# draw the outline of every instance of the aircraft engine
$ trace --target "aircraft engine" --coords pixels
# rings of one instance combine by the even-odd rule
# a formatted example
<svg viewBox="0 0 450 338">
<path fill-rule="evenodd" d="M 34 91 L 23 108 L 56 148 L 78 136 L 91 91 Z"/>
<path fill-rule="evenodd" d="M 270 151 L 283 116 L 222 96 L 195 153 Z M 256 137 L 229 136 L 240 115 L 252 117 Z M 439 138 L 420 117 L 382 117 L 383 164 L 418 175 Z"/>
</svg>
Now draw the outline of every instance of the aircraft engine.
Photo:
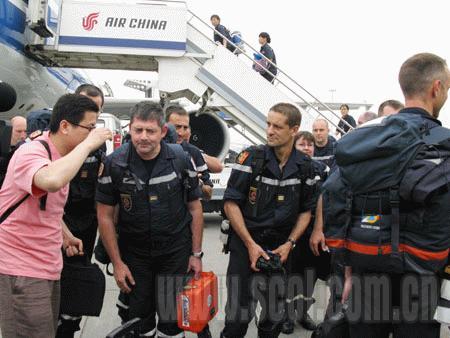
<svg viewBox="0 0 450 338">
<path fill-rule="evenodd" d="M 190 115 L 191 137 L 190 142 L 202 150 L 209 155 L 216 157 L 222 160 L 225 158 L 228 153 L 230 145 L 230 139 L 228 127 L 226 123 L 222 119 L 212 112 L 207 112 L 196 115 L 196 112 L 191 112 Z"/>
<path fill-rule="evenodd" d="M 0 82 L 0 112 L 6 112 L 12 109 L 16 103 L 17 99 L 17 94 L 14 88 L 10 85 L 4 82 Z"/>
</svg>

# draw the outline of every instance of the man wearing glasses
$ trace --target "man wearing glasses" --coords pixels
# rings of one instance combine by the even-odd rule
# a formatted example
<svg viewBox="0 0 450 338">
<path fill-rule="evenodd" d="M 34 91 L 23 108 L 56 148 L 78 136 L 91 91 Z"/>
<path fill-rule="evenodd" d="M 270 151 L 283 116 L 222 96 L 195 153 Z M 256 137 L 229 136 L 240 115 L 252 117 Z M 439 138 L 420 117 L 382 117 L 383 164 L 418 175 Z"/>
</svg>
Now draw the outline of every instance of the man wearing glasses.
<svg viewBox="0 0 450 338">
<path fill-rule="evenodd" d="M 62 268 L 61 246 L 67 254 L 82 254 L 82 245 L 61 222 L 69 189 L 68 183 L 74 178 L 88 155 L 98 148 L 107 140 L 112 138 L 111 132 L 103 128 L 94 129 L 97 120 L 98 106 L 91 100 L 82 95 L 68 94 L 61 97 L 54 107 L 48 131 L 34 141 L 22 145 L 13 155 L 0 195 L 0 213 L 3 219 L 0 228 L 0 326 L 3 337 L 55 337 L 58 318 L 60 291 L 59 279 Z M 15 206 L 15 210 L 8 215 L 7 210 L 11 210 Z"/>
<path fill-rule="evenodd" d="M 74 236 L 82 240 L 84 253 L 90 262 L 92 257 L 98 226 L 95 204 L 95 193 L 98 177 L 105 151 L 104 143 L 100 148 L 89 154 L 76 175 L 70 183 L 69 193 L 66 205 L 65 206 L 63 220 Z M 75 332 L 80 329 L 81 316 L 75 316 L 70 313 L 60 313 L 56 338 L 73 338 Z M 96 104 L 100 113 L 104 104 L 104 96 L 102 91 L 97 87 L 91 84 L 83 84 L 76 89 L 75 93 L 88 97 Z M 86 257 L 76 255 L 71 257 L 69 252 L 65 252 L 63 256 L 64 264 L 69 263 L 67 267 L 77 265 L 85 265 Z M 70 122 L 74 125 L 90 131 L 96 128 L 96 124 L 86 125 Z M 65 309 L 70 308 L 69 300 L 62 293 L 61 298 L 61 303 L 67 303 Z M 85 299 L 80 299 L 81 302 L 85 302 Z"/>
</svg>

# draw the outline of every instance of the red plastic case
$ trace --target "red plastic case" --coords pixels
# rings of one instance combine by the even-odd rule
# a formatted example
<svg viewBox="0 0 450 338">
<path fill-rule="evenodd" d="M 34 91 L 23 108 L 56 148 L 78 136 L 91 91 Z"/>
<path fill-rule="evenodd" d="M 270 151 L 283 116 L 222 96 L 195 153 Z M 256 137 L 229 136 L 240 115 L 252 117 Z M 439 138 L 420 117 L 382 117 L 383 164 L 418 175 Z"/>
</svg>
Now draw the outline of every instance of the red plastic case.
<svg viewBox="0 0 450 338">
<path fill-rule="evenodd" d="M 178 325 L 180 329 L 197 333 L 202 331 L 211 319 L 215 316 L 218 311 L 218 283 L 217 276 L 212 272 L 202 272 L 200 278 L 196 281 L 193 277 L 178 295 L 177 298 L 177 313 Z"/>
</svg>

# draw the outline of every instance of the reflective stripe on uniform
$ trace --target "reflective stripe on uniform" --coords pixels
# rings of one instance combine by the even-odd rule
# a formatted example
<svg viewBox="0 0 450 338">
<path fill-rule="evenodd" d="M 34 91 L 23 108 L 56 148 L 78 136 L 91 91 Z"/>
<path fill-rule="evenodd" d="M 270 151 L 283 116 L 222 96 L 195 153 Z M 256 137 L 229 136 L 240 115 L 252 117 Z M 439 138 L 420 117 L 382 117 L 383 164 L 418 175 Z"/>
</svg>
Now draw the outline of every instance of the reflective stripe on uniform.
<svg viewBox="0 0 450 338">
<path fill-rule="evenodd" d="M 294 179 L 289 179 L 280 181 L 280 185 L 281 187 L 285 186 L 296 185 L 301 183 L 301 180 L 296 178 L 292 178 Z"/>
<path fill-rule="evenodd" d="M 132 178 L 125 178 L 124 176 L 123 181 L 123 183 L 126 184 L 136 185 L 136 183 L 134 179 Z M 139 179 L 139 183 L 141 184 L 145 184 L 145 182 Z"/>
<path fill-rule="evenodd" d="M 435 158 L 433 159 L 423 159 L 426 161 L 431 162 L 437 165 L 438 165 L 443 162 L 443 159 L 441 158 Z"/>
<path fill-rule="evenodd" d="M 175 172 L 171 172 L 173 173 L 167 175 L 151 178 L 148 183 L 150 185 L 154 185 L 162 183 L 169 182 L 177 178 L 177 176 Z"/>
<path fill-rule="evenodd" d="M 103 184 L 107 184 L 112 183 L 112 179 L 111 176 L 104 176 L 106 177 L 101 177 L 98 179 L 98 183 Z"/>
<path fill-rule="evenodd" d="M 334 155 L 326 155 L 328 156 L 324 156 L 312 157 L 313 160 L 321 161 L 322 160 L 326 160 L 330 159 L 334 157 Z"/>
<path fill-rule="evenodd" d="M 85 163 L 93 163 L 98 162 L 98 161 L 97 157 L 93 156 L 89 157 L 88 156 L 84 162 Z"/>
<path fill-rule="evenodd" d="M 262 176 L 259 176 L 255 179 L 257 180 L 261 179 L 261 182 L 268 185 L 277 186 L 283 187 L 284 186 L 296 185 L 301 183 L 301 180 L 297 178 L 282 180 L 274 179 Z"/>
<path fill-rule="evenodd" d="M 185 336 L 184 332 L 181 332 L 175 335 L 169 335 L 165 334 L 162 332 L 158 330 L 157 332 L 157 336 L 163 338 L 181 338 L 185 337 Z"/>
<path fill-rule="evenodd" d="M 208 167 L 206 164 L 203 165 L 196 168 L 198 172 L 199 171 L 200 172 L 205 171 L 209 168 Z"/>
<path fill-rule="evenodd" d="M 252 173 L 252 168 L 249 166 L 238 164 L 234 164 L 232 168 L 234 170 L 242 171 L 243 172 Z"/>
<path fill-rule="evenodd" d="M 315 179 L 312 179 L 308 178 L 305 183 L 310 186 L 315 185 L 318 180 L 319 182 L 320 178 L 319 176 L 319 179 L 313 178 Z"/>
<path fill-rule="evenodd" d="M 188 170 L 187 169 L 188 175 L 189 177 L 193 178 L 197 177 L 197 173 L 196 171 Z"/>
</svg>

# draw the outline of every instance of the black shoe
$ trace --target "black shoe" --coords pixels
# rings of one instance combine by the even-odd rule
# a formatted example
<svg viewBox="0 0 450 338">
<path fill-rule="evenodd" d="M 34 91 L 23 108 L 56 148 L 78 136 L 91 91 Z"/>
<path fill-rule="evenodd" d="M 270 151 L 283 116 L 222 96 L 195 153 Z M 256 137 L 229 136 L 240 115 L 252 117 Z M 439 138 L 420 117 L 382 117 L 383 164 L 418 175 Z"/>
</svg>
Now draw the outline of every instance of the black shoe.
<svg viewBox="0 0 450 338">
<path fill-rule="evenodd" d="M 317 329 L 317 325 L 309 315 L 309 314 L 306 313 L 303 317 L 303 318 L 298 320 L 298 322 L 301 326 L 307 330 L 312 331 L 316 330 Z"/>
<path fill-rule="evenodd" d="M 288 319 L 286 319 L 282 324 L 281 328 L 281 332 L 284 334 L 288 335 L 293 333 L 294 331 L 294 323 L 292 320 Z"/>
</svg>

